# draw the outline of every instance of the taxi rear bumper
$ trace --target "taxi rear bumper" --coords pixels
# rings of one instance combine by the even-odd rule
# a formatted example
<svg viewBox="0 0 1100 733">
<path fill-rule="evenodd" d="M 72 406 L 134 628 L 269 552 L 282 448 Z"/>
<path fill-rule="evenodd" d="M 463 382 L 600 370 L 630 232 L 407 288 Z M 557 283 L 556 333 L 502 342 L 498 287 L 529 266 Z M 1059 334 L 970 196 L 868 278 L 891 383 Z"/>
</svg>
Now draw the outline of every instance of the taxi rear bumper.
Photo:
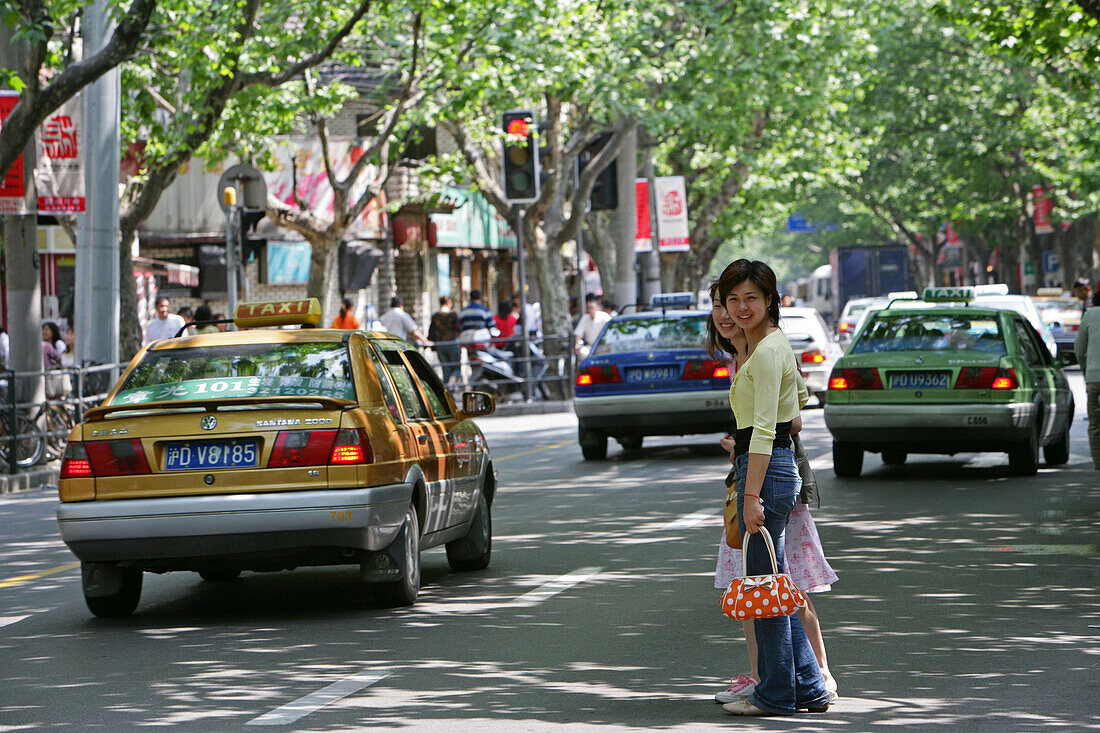
<svg viewBox="0 0 1100 733">
<path fill-rule="evenodd" d="M 728 389 L 708 390 L 574 397 L 574 408 L 580 428 L 605 432 L 611 435 L 680 435 L 731 431 L 733 423 Z"/>
<path fill-rule="evenodd" d="M 401 526 L 413 492 L 407 483 L 374 487 L 334 490 L 214 495 L 61 503 L 56 511 L 61 537 L 79 559 L 85 562 L 120 562 L 144 565 L 151 569 L 175 569 L 188 567 L 188 561 L 206 562 L 213 558 L 237 557 L 245 568 L 263 566 L 264 556 L 308 552 L 313 548 L 377 551 L 391 543 Z"/>
<path fill-rule="evenodd" d="M 1011 444 L 1028 440 L 1033 432 L 1038 406 L 1030 402 L 993 404 L 857 405 L 827 403 L 825 407 L 825 424 L 836 441 L 859 443 L 866 450 L 896 449 L 903 448 L 909 452 L 952 453 L 977 451 L 1007 451 Z"/>
</svg>

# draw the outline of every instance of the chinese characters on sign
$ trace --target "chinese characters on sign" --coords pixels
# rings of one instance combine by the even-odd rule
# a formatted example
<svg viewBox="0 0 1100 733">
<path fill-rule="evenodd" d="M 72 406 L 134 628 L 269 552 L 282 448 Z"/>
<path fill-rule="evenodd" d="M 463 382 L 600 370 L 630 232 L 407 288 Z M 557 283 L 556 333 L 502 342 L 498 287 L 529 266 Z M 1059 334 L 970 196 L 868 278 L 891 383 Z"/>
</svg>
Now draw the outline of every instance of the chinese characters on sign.
<svg viewBox="0 0 1100 733">
<path fill-rule="evenodd" d="M 657 207 L 657 227 L 659 239 L 659 251 L 664 252 L 690 251 L 689 230 L 687 211 L 685 182 L 683 176 L 656 177 L 655 184 Z"/>
<path fill-rule="evenodd" d="M 1054 231 L 1050 221 L 1049 214 L 1054 205 L 1046 195 L 1044 188 L 1040 185 L 1034 185 L 1033 190 L 1034 224 L 1036 234 L 1048 234 Z"/>
<path fill-rule="evenodd" d="M 640 178 L 635 181 L 635 200 L 636 216 L 635 239 L 635 252 L 649 252 L 652 248 L 652 236 L 650 222 L 649 192 L 647 179 Z"/>
<path fill-rule="evenodd" d="M 82 121 L 82 108 L 79 94 L 67 101 L 43 122 L 38 131 L 38 157 L 35 174 L 38 191 L 38 209 L 40 214 L 80 214 L 85 212 L 86 201 L 84 184 L 83 155 L 80 144 Z"/>
<path fill-rule="evenodd" d="M 26 214 L 23 157 L 21 153 L 11 168 L 0 182 L 0 214 Z M 3 126 L 3 120 L 7 118 L 19 101 L 19 93 L 7 91 L 0 91 L 0 130 Z"/>
</svg>

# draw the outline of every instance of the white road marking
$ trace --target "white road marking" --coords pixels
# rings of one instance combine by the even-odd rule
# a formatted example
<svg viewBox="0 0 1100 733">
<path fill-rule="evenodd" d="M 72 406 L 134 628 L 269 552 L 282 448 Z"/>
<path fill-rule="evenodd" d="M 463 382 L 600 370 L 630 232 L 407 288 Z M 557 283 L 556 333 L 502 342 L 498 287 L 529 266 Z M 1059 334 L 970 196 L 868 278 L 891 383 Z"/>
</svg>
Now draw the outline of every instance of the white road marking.
<svg viewBox="0 0 1100 733">
<path fill-rule="evenodd" d="M 664 531 L 684 529 L 689 529 L 697 526 L 710 519 L 716 515 L 723 512 L 724 507 L 720 505 L 718 507 L 706 510 L 700 510 L 684 516 L 660 528 L 660 531 Z"/>
<path fill-rule="evenodd" d="M 12 616 L 0 617 L 0 627 L 10 625 L 18 622 L 24 619 L 30 617 L 27 615 L 23 615 L 21 616 Z"/>
<path fill-rule="evenodd" d="M 345 678 L 249 721 L 246 725 L 283 725 L 295 722 L 325 706 L 351 695 L 387 677 L 389 673 L 379 673 L 375 671 L 364 671 Z"/>
<path fill-rule="evenodd" d="M 584 567 L 573 571 L 548 582 L 537 588 L 515 599 L 512 605 L 531 606 L 542 602 L 574 586 L 584 582 L 597 575 L 603 569 L 600 567 Z"/>
</svg>

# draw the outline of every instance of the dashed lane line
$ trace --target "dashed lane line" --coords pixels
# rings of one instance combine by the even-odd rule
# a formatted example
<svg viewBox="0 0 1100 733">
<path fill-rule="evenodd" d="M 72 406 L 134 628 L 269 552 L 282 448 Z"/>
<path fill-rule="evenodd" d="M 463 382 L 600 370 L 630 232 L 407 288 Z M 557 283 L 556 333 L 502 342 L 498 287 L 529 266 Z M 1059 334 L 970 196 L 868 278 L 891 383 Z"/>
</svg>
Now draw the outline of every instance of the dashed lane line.
<svg viewBox="0 0 1100 733">
<path fill-rule="evenodd" d="M 568 440 L 557 443 L 551 444 L 530 450 L 499 457 L 492 459 L 496 462 L 512 459 L 529 455 L 539 452 L 561 447 L 569 444 L 573 442 L 572 440 Z"/>
<path fill-rule="evenodd" d="M 316 711 L 325 706 L 349 696 L 384 679 L 389 673 L 370 670 L 366 670 L 344 678 L 323 688 L 284 705 L 247 722 L 247 725 L 265 726 L 290 724 Z"/>
<path fill-rule="evenodd" d="M 600 567 L 584 567 L 573 571 L 548 582 L 537 588 L 516 598 L 512 605 L 528 606 L 540 603 L 596 576 L 603 569 Z"/>
<path fill-rule="evenodd" d="M 0 588 L 5 588 L 13 586 L 50 575 L 66 571 L 80 566 L 80 562 L 75 562 L 33 573 L 13 577 L 6 580 L 0 581 Z"/>
<path fill-rule="evenodd" d="M 0 617 L 0 627 L 2 627 L 16 623 L 24 619 L 30 617 L 27 615 L 23 615 L 21 616 L 8 616 Z"/>
</svg>

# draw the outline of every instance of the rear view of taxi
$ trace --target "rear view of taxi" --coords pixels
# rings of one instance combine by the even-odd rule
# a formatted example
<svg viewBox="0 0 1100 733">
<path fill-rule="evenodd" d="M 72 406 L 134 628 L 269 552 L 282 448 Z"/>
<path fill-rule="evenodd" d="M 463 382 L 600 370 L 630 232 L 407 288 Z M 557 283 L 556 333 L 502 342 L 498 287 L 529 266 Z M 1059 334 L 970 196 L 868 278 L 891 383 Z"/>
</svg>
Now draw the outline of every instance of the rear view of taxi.
<svg viewBox="0 0 1100 733">
<path fill-rule="evenodd" d="M 928 290 L 919 308 L 897 304 L 874 314 L 833 369 L 825 412 L 826 424 L 833 436 L 834 470 L 839 477 L 859 476 L 865 451 L 880 452 L 886 464 L 902 464 L 910 453 L 1007 452 L 1011 472 L 1019 476 L 1036 473 L 1041 448 L 1049 465 L 1065 464 L 1069 456 L 1069 432 L 1074 410 L 1072 394 L 1061 368 L 1028 320 L 1017 312 L 976 306 L 969 288 L 941 288 Z"/>
<path fill-rule="evenodd" d="M 243 571 L 273 571 L 305 566 L 355 564 L 383 602 L 393 605 L 413 604 L 420 588 L 420 550 L 445 543 L 449 562 L 456 569 L 481 569 L 489 564 L 494 473 L 483 435 L 469 417 L 493 412 L 490 396 L 467 392 L 460 411 L 427 363 L 408 343 L 386 335 L 343 330 L 258 328 L 159 341 L 139 352 L 101 406 L 90 410 L 73 432 L 60 471 L 58 517 L 62 538 L 82 562 L 84 595 L 90 610 L 100 616 L 126 616 L 138 606 L 143 572 L 196 571 L 207 581 L 231 581 Z M 240 327 L 317 322 L 320 304 L 309 300 L 239 306 L 236 320 Z"/>
</svg>

